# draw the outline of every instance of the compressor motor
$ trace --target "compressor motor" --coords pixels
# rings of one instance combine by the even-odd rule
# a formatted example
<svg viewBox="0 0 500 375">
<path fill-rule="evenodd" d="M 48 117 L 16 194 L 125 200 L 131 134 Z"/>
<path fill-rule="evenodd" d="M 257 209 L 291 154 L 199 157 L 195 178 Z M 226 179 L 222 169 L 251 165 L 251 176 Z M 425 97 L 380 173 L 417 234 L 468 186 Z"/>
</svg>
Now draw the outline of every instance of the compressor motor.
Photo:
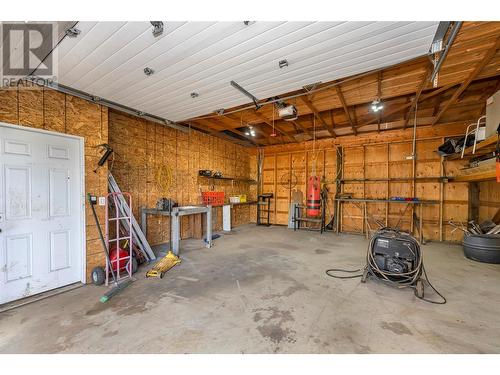
<svg viewBox="0 0 500 375">
<path fill-rule="evenodd" d="M 422 299 L 424 295 L 424 285 L 422 279 L 423 264 L 422 255 L 419 243 L 414 237 L 407 233 L 391 228 L 382 228 L 375 233 L 371 239 L 367 253 L 367 264 L 362 275 L 361 281 L 366 282 L 367 278 L 371 275 L 400 287 L 410 287 L 415 288 L 415 295 Z"/>
<path fill-rule="evenodd" d="M 350 279 L 361 277 L 361 282 L 365 283 L 369 277 L 374 277 L 400 288 L 412 288 L 417 297 L 427 302 L 438 304 L 442 304 L 446 303 L 445 297 L 437 291 L 428 279 L 423 262 L 423 257 L 419 243 L 411 234 L 403 232 L 398 229 L 385 227 L 378 230 L 372 237 L 369 244 L 366 257 L 366 266 L 362 269 L 347 270 L 345 269 L 333 268 L 326 270 L 326 274 L 331 277 L 339 279 Z M 427 286 L 431 288 L 442 300 L 437 300 L 424 298 L 424 279 Z"/>
<path fill-rule="evenodd" d="M 371 261 L 377 266 L 372 268 L 373 272 L 378 275 L 382 272 L 387 272 L 390 279 L 394 281 L 399 281 L 410 273 L 415 272 L 421 258 L 420 249 L 418 242 L 413 237 L 408 234 L 390 229 L 385 229 L 377 232 L 370 243 L 368 258 L 369 262 Z M 419 272 L 416 273 L 420 276 Z"/>
</svg>

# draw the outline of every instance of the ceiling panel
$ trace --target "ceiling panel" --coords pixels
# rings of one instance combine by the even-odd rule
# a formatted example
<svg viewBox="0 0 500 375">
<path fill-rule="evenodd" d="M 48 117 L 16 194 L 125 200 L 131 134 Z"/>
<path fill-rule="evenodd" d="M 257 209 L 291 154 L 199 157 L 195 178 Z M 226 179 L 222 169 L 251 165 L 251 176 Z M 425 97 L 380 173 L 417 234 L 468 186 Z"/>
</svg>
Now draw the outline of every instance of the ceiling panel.
<svg viewBox="0 0 500 375">
<path fill-rule="evenodd" d="M 154 115 L 177 121 L 209 113 L 220 108 L 227 108 L 248 103 L 249 99 L 230 85 L 230 81 L 234 80 L 260 99 L 299 89 L 303 86 L 320 81 L 325 82 L 396 64 L 426 54 L 439 22 L 256 22 L 247 26 L 242 22 L 164 22 L 165 32 L 159 37 L 154 38 L 150 22 L 80 22 L 77 26 L 82 32 L 77 38 L 65 38 L 58 47 L 59 83 Z M 288 59 L 289 67 L 280 69 L 277 62 L 282 59 Z M 147 77 L 142 70 L 146 67 L 152 68 L 155 73 Z M 200 94 L 197 98 L 190 98 L 191 91 Z"/>
</svg>

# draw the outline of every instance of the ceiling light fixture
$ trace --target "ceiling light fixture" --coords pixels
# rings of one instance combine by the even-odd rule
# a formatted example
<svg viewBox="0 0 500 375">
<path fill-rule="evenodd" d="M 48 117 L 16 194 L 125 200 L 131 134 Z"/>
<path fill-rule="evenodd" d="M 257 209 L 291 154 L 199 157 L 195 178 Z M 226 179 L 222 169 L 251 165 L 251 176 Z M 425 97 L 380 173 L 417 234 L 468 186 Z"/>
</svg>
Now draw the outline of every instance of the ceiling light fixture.
<svg viewBox="0 0 500 375">
<path fill-rule="evenodd" d="M 164 26 L 162 21 L 150 21 L 153 27 L 152 33 L 154 37 L 156 37 L 160 36 L 163 32 L 164 30 Z"/>
<path fill-rule="evenodd" d="M 381 111 L 384 107 L 383 103 L 378 99 L 375 99 L 371 104 L 371 111 L 376 113 L 377 112 Z"/>
<path fill-rule="evenodd" d="M 191 93 L 190 94 L 191 98 L 195 98 L 199 97 L 199 94 L 197 92 L 193 92 Z"/>
<path fill-rule="evenodd" d="M 65 33 L 68 37 L 73 38 L 77 37 L 81 32 L 80 30 L 75 27 L 73 27 L 66 30 Z"/>
<path fill-rule="evenodd" d="M 148 67 L 144 68 L 144 70 L 143 70 L 146 76 L 149 76 L 153 74 L 154 72 L 155 71 L 151 68 Z"/>
<path fill-rule="evenodd" d="M 288 67 L 289 64 L 287 60 L 285 59 L 281 60 L 280 60 L 278 64 L 280 69 L 287 67 Z"/>
</svg>

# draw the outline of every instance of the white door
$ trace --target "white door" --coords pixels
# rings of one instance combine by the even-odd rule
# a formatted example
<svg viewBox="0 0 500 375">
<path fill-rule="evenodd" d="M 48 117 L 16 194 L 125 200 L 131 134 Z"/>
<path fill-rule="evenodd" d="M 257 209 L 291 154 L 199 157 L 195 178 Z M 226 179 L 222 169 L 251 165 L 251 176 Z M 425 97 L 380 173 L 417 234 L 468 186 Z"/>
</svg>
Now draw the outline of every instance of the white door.
<svg viewBox="0 0 500 375">
<path fill-rule="evenodd" d="M 0 123 L 0 304 L 18 299 L 83 280 L 83 235 L 84 223 L 82 203 L 82 150 L 81 139 L 56 133 L 36 131 L 32 129 L 9 125 Z"/>
</svg>

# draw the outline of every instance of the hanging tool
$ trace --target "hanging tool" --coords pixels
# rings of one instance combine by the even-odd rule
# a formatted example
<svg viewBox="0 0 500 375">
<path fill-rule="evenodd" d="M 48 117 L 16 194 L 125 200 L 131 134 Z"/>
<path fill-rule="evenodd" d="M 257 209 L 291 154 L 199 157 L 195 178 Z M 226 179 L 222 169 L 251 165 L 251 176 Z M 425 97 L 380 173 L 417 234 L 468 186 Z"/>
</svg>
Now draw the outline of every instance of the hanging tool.
<svg viewBox="0 0 500 375">
<path fill-rule="evenodd" d="M 169 270 L 178 264 L 181 263 L 181 259 L 172 252 L 172 250 L 170 249 L 165 257 L 161 258 L 146 274 L 146 278 L 155 277 L 163 278 L 164 274 Z M 171 220 L 172 214 L 172 202 L 168 206 L 170 222 L 169 238 L 168 243 L 169 247 L 171 248 L 171 234 L 172 230 L 171 228 L 172 218 Z"/>
<path fill-rule="evenodd" d="M 109 266 L 111 273 L 115 287 L 114 287 L 102 296 L 101 296 L 100 300 L 101 304 L 106 302 L 115 295 L 128 286 L 134 281 L 130 278 L 126 279 L 126 280 L 119 284 L 112 266 Z M 104 251 L 107 263 L 111 265 L 109 253 L 100 225 L 94 206 L 97 200 L 95 196 L 93 197 L 89 192 L 87 195 L 89 203 L 91 207 L 94 219 L 97 226 L 98 232 Z"/>
<path fill-rule="evenodd" d="M 101 152 L 104 151 L 104 154 L 103 154 L 98 162 L 98 166 L 94 169 L 94 173 L 97 173 L 98 169 L 104 165 L 104 164 L 107 160 L 113 153 L 113 149 L 106 143 L 102 143 L 104 144 L 97 145 L 96 148 L 101 148 Z"/>
</svg>

